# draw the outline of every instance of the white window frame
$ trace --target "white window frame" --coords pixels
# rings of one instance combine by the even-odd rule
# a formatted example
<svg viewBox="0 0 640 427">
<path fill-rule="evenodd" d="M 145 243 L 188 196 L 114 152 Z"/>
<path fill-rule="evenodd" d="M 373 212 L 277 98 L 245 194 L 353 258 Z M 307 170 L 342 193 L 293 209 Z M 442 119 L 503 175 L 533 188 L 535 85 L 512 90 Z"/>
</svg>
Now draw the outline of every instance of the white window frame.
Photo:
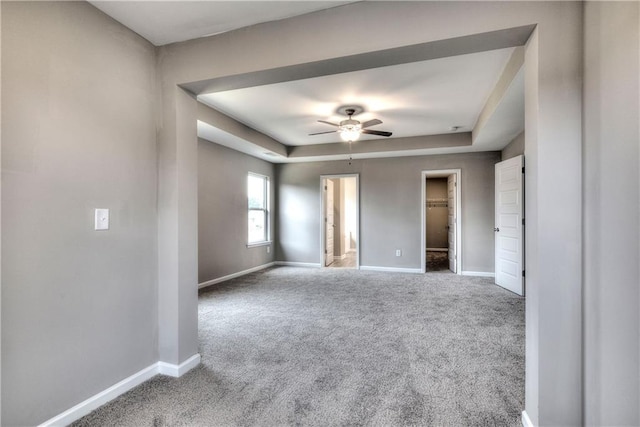
<svg viewBox="0 0 640 427">
<path fill-rule="evenodd" d="M 247 195 L 247 247 L 251 247 L 262 246 L 271 244 L 270 233 L 271 233 L 270 220 L 270 177 L 265 175 L 252 172 L 248 172 L 247 177 L 247 183 L 246 187 Z M 248 229 L 249 213 L 252 211 L 264 211 L 265 217 L 265 240 L 249 242 L 249 233 Z M 249 207 L 248 181 L 250 177 L 260 178 L 264 180 L 263 188 L 265 199 L 265 205 L 264 209 L 252 208 Z"/>
</svg>

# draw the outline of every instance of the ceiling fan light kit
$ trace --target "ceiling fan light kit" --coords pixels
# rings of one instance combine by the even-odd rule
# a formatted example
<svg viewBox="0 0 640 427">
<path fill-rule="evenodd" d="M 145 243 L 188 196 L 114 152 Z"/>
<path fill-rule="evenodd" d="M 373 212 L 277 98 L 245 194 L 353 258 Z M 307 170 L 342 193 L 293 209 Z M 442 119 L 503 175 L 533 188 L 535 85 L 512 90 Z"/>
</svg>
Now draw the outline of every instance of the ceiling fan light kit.
<svg viewBox="0 0 640 427">
<path fill-rule="evenodd" d="M 360 123 L 354 120 L 346 120 L 341 123 L 338 131 L 342 140 L 346 142 L 350 142 L 354 141 L 358 139 L 362 131 L 362 127 Z M 346 122 L 354 122 L 352 123 L 344 123 Z"/>
<path fill-rule="evenodd" d="M 343 141 L 348 142 L 356 141 L 362 133 L 388 137 L 392 135 L 391 132 L 371 130 L 365 128 L 383 123 L 381 120 L 375 119 L 369 120 L 363 123 L 352 118 L 353 114 L 358 114 L 364 111 L 362 107 L 356 106 L 345 106 L 339 108 L 337 112 L 346 114 L 349 118 L 337 124 L 322 120 L 318 120 L 318 122 L 337 127 L 337 130 L 309 134 L 310 136 L 337 132 Z"/>
</svg>

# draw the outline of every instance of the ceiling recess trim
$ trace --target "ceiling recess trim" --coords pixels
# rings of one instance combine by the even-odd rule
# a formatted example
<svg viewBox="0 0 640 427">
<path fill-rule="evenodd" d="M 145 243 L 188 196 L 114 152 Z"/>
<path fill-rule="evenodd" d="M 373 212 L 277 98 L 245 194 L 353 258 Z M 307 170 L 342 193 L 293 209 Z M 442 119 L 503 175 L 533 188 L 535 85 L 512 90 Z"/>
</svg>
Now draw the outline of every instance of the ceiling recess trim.
<svg viewBox="0 0 640 427">
<path fill-rule="evenodd" d="M 453 38 L 429 42 L 317 61 L 234 75 L 225 76 L 193 82 L 185 82 L 179 86 L 197 95 L 203 94 L 305 79 L 402 64 L 425 61 L 435 59 L 513 47 L 522 46 L 526 43 L 534 29 L 536 24 Z"/>
<path fill-rule="evenodd" d="M 524 46 L 535 28 L 533 24 L 500 30 L 382 50 L 234 75 L 229 75 L 193 82 L 185 82 L 179 86 L 197 95 L 332 75 L 395 65 L 399 65 L 520 46 Z M 214 133 L 228 141 L 224 144 L 231 148 L 240 144 L 238 150 L 274 163 L 301 161 L 323 160 L 344 156 L 345 144 L 322 144 L 306 146 L 288 146 L 208 106 L 199 103 L 199 136 L 215 142 Z M 381 145 L 385 142 L 389 144 L 390 140 L 380 141 L 371 140 L 356 149 L 358 157 L 387 157 L 417 154 L 434 154 L 472 151 L 483 151 L 471 144 L 472 135 L 468 132 L 449 135 L 436 135 L 407 138 L 394 138 L 393 141 L 403 141 L 392 150 Z M 208 135 L 200 134 L 207 129 Z"/>
</svg>

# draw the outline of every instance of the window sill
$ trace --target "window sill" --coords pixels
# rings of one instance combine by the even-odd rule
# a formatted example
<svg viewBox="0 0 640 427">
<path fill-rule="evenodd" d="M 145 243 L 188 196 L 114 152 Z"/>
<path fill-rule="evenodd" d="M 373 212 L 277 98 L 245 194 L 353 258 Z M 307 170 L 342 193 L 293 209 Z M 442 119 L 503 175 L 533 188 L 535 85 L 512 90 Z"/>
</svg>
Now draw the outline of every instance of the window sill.
<svg viewBox="0 0 640 427">
<path fill-rule="evenodd" d="M 257 247 L 264 246 L 268 246 L 272 244 L 272 241 L 264 241 L 262 242 L 257 242 L 246 244 L 247 248 Z"/>
</svg>

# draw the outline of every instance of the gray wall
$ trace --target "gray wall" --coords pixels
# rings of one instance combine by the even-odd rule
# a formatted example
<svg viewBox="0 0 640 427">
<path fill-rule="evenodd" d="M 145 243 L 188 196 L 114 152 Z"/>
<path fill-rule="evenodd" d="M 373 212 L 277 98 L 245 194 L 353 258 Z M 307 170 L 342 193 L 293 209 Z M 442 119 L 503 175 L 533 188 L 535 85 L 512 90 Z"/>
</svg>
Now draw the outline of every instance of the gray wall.
<svg viewBox="0 0 640 427">
<path fill-rule="evenodd" d="M 197 232 L 188 227 L 197 209 L 197 199 L 190 194 L 197 185 L 188 173 L 196 170 L 197 140 L 178 126 L 178 116 L 195 120 L 198 115 L 176 88 L 179 84 L 282 67 L 283 74 L 292 65 L 306 64 L 305 69 L 324 60 L 354 54 L 535 24 L 536 28 L 525 49 L 525 114 L 527 170 L 526 180 L 527 256 L 527 292 L 526 411 L 536 425 L 573 425 L 582 423 L 582 225 L 582 72 L 583 4 L 579 2 L 359 2 L 340 7 L 159 48 L 159 70 L 161 74 L 162 128 L 159 134 L 159 205 L 162 209 L 159 225 L 159 264 L 161 271 L 159 293 L 168 300 L 180 294 L 176 308 L 180 314 L 197 312 Z M 168 330 L 170 346 L 184 345 L 180 359 L 197 350 L 197 323 L 194 318 L 184 322 L 175 317 L 159 325 L 160 331 Z M 344 28 L 365 36 L 344 42 Z M 371 31 L 370 23 L 385 19 L 385 25 Z M 257 55 L 236 55 L 250 47 Z M 174 313 L 161 302 L 159 311 Z M 288 215 L 299 224 L 307 220 Z M 188 246 L 193 248 L 186 253 L 178 249 Z M 289 240 L 288 252 L 297 245 Z M 559 183 L 558 170 L 563 170 L 563 178 Z M 323 46 L 319 50 L 308 46 Z"/>
<path fill-rule="evenodd" d="M 158 282 L 160 358 L 176 364 L 197 352 L 197 143 L 195 136 L 196 101 L 177 88 L 176 84 L 328 59 L 355 53 L 474 34 L 521 25 L 538 25 L 525 51 L 527 191 L 527 305 L 526 410 L 536 425 L 574 425 L 582 423 L 582 276 L 583 148 L 582 129 L 583 3 L 573 2 L 363 2 L 160 48 L 158 60 L 160 113 L 158 139 Z M 20 132 L 41 131 L 33 122 L 42 119 L 54 134 L 78 117 L 86 119 L 79 127 L 92 129 L 83 135 L 75 133 L 61 142 L 75 145 L 80 138 L 86 143 L 73 152 L 84 162 L 88 141 L 114 143 L 105 135 L 117 128 L 117 147 L 131 151 L 137 146 L 120 147 L 119 142 L 130 139 L 130 129 L 137 126 L 151 127 L 152 120 L 146 118 L 150 102 L 143 105 L 111 98 L 146 96 L 130 67 L 146 68 L 149 46 L 115 23 L 96 22 L 96 12 L 54 14 L 41 12 L 61 8 L 89 11 L 87 4 L 29 4 L 18 7 L 37 10 L 20 18 L 25 30 L 15 26 L 6 38 L 6 13 L 3 9 L 3 57 L 7 44 L 29 45 L 19 53 L 37 66 L 21 67 L 20 79 L 35 83 L 14 88 L 4 83 L 3 104 L 8 92 L 43 86 L 47 80 L 55 87 L 74 88 L 69 95 L 81 101 L 72 120 L 41 100 L 61 97 L 60 91 L 37 91 L 37 96 L 19 98 L 25 110 Z M 62 262 L 46 262 L 54 273 L 74 271 L 82 275 L 91 264 L 124 262 L 121 257 L 148 241 L 149 215 L 129 216 L 139 234 L 133 244 L 100 258 L 82 254 L 89 262 L 75 269 Z M 46 229 L 37 236 L 37 251 L 3 248 L 3 266 L 20 254 L 19 266 L 44 251 L 58 259 L 70 254 L 48 243 L 56 230 Z M 84 379 L 77 394 L 86 399 L 105 377 L 119 377 L 124 370 L 120 354 L 99 359 L 105 363 L 92 381 Z M 66 404 L 68 393 L 45 393 L 40 383 L 40 390 L 30 389 L 29 403 L 37 416 Z M 37 205 L 38 198 L 31 198 L 9 212 L 10 218 L 30 223 L 46 221 L 40 209 L 58 204 Z M 3 284 L 3 367 L 7 353 L 5 336 L 16 337 L 10 330 L 26 331 L 21 321 L 7 326 L 6 293 L 14 304 L 16 286 Z M 41 181 L 54 197 L 63 192 L 52 189 L 74 170 L 69 161 L 50 173 L 52 180 Z M 133 332 L 145 328 L 145 322 L 133 323 L 147 312 L 136 307 L 124 334 L 117 338 L 127 340 Z M 100 164 L 72 182 L 76 187 L 92 181 L 93 171 L 100 171 L 98 190 L 115 182 L 105 182 Z M 48 290 L 71 282 L 46 269 Z M 112 293 L 104 301 L 111 313 L 120 314 L 123 302 Z M 68 334 L 68 324 L 53 316 L 58 324 L 46 331 L 52 336 Z M 43 287 L 28 273 L 20 295 Z M 127 190 L 135 193 L 148 179 L 138 176 L 127 180 Z M 3 149 L 2 162 L 18 163 L 29 170 L 29 163 L 14 160 L 10 150 Z M 15 184 L 3 177 L 2 199 L 13 185 L 9 198 L 16 197 Z M 127 156 L 139 175 L 147 169 L 138 166 L 147 156 Z M 79 292 L 53 295 L 52 301 L 87 295 L 85 287 Z M 607 179 L 586 169 L 592 187 L 605 183 Z M 96 73 L 81 73 L 59 85 L 66 72 L 90 68 Z M 91 359 L 85 359 L 68 375 L 80 378 Z M 345 26 L 354 32 L 368 35 L 343 43 Z M 74 327 L 87 311 L 85 305 L 77 304 Z M 78 349 L 91 351 L 92 338 L 83 338 Z M 372 33 L 370 22 L 393 16 Z M 146 252 L 141 250 L 141 259 L 131 270 L 142 272 Z M 109 174 L 131 165 L 122 160 L 109 169 Z M 69 47 L 56 45 L 58 38 L 69 33 Z M 53 209 L 46 217 L 56 221 L 62 216 Z M 67 241 L 84 246 L 86 239 L 75 237 Z M 88 76 L 101 76 L 100 81 L 83 84 Z M 120 296 L 141 290 L 134 286 L 128 286 Z M 258 55 L 236 55 L 250 47 Z M 10 227 L 4 227 L 6 211 L 3 215 L 3 244 Z M 106 40 L 91 43 L 97 31 Z M 119 269 L 110 279 L 127 273 L 130 269 Z M 145 340 L 138 340 L 124 352 L 132 351 Z M 40 146 L 18 149 L 41 153 Z M 3 136 L 6 142 L 7 118 L 3 118 Z M 25 195 L 35 190 L 21 182 Z M 146 197 L 131 197 L 137 207 Z M 72 218 L 65 214 L 56 229 Z M 45 379 L 59 384 L 50 372 Z M 4 281 L 17 277 L 3 272 Z M 61 343 L 52 360 L 58 362 Z M 106 113 L 91 121 L 95 111 Z M 628 255 L 629 251 L 617 250 L 618 255 Z M 88 301 L 100 301 L 91 293 Z M 50 153 L 54 160 L 60 151 Z M 140 299 L 128 298 L 127 304 Z"/>
<path fill-rule="evenodd" d="M 428 178 L 426 181 L 426 196 L 427 200 L 426 213 L 426 225 L 425 229 L 426 245 L 427 248 L 448 248 L 448 207 L 428 207 L 428 199 L 447 200 L 448 196 L 448 183 L 447 178 Z"/>
<path fill-rule="evenodd" d="M 2 270 L 2 425 L 36 425 L 158 361 L 156 266 L 156 197 L 157 177 L 154 48 L 147 42 L 86 3 L 74 2 L 48 3 L 2 2 Z M 93 208 L 110 208 L 111 230 L 98 232 L 93 230 Z"/>
<path fill-rule="evenodd" d="M 275 213 L 274 188 L 274 165 L 214 143 L 199 139 L 198 146 L 198 247 L 199 281 L 201 283 L 269 263 L 273 261 L 273 251 L 267 252 L 267 246 L 247 247 L 247 173 L 252 172 L 270 177 L 271 201 L 271 212 L 270 221 L 272 241 L 275 236 L 273 228 Z"/>
<path fill-rule="evenodd" d="M 2 324 L 1 320 L 2 316 L 1 304 L 2 282 L 2 270 L 0 267 L 0 425 L 2 425 L 2 395 L 1 391 L 2 377 L 1 373 L 2 371 L 2 356 L 1 358 L 2 351 L 1 340 L 2 335 L 1 330 L 2 332 Z M 2 98 L 2 85 L 1 81 L 2 71 L 1 49 L 2 41 L 2 8 L 0 4 L 0 101 Z M 2 152 L 2 134 L 0 129 L 0 165 L 1 164 Z M 0 183 L 0 224 L 1 222 L 1 205 L 2 207 L 1 199 L 2 187 Z M 2 114 L 0 114 L 0 128 L 1 130 L 2 122 Z M 1 246 L 2 246 L 0 241 L 0 265 L 1 263 Z"/>
<path fill-rule="evenodd" d="M 515 157 L 519 155 L 524 155 L 525 143 L 525 136 L 524 131 L 517 136 L 502 150 L 501 155 L 502 160 L 506 160 Z"/>
<path fill-rule="evenodd" d="M 585 244 L 584 248 L 585 270 L 584 274 L 585 356 L 584 374 L 585 382 L 585 421 L 587 425 L 640 425 L 640 368 L 639 347 L 640 331 L 639 302 L 640 180 L 640 134 L 639 127 L 640 117 L 639 98 L 640 6 L 638 2 L 587 2 L 585 6 L 584 111 L 584 192 Z"/>
<path fill-rule="evenodd" d="M 354 160 L 350 167 L 346 161 L 317 162 L 300 164 L 281 164 L 276 166 L 278 189 L 278 218 L 279 240 L 275 259 L 282 261 L 313 263 L 320 263 L 320 174 L 360 173 L 360 261 L 363 266 L 421 269 L 421 202 L 422 180 L 421 171 L 428 170 L 461 168 L 462 172 L 462 217 L 463 239 L 462 269 L 466 271 L 493 272 L 494 266 L 493 248 L 494 244 L 493 228 L 494 204 L 494 164 L 500 160 L 500 152 L 358 160 Z M 402 257 L 395 257 L 395 249 L 402 249 Z"/>
<path fill-rule="evenodd" d="M 534 425 L 579 425 L 583 423 L 582 390 L 582 245 L 582 119 L 581 108 L 582 86 L 582 32 L 583 4 L 579 2 L 544 2 L 544 8 L 557 20 L 554 24 L 542 19 L 527 43 L 525 51 L 525 151 L 526 165 L 525 184 L 526 324 L 525 375 L 525 410 Z M 558 179 L 558 172 L 562 170 L 562 179 Z"/>
</svg>

